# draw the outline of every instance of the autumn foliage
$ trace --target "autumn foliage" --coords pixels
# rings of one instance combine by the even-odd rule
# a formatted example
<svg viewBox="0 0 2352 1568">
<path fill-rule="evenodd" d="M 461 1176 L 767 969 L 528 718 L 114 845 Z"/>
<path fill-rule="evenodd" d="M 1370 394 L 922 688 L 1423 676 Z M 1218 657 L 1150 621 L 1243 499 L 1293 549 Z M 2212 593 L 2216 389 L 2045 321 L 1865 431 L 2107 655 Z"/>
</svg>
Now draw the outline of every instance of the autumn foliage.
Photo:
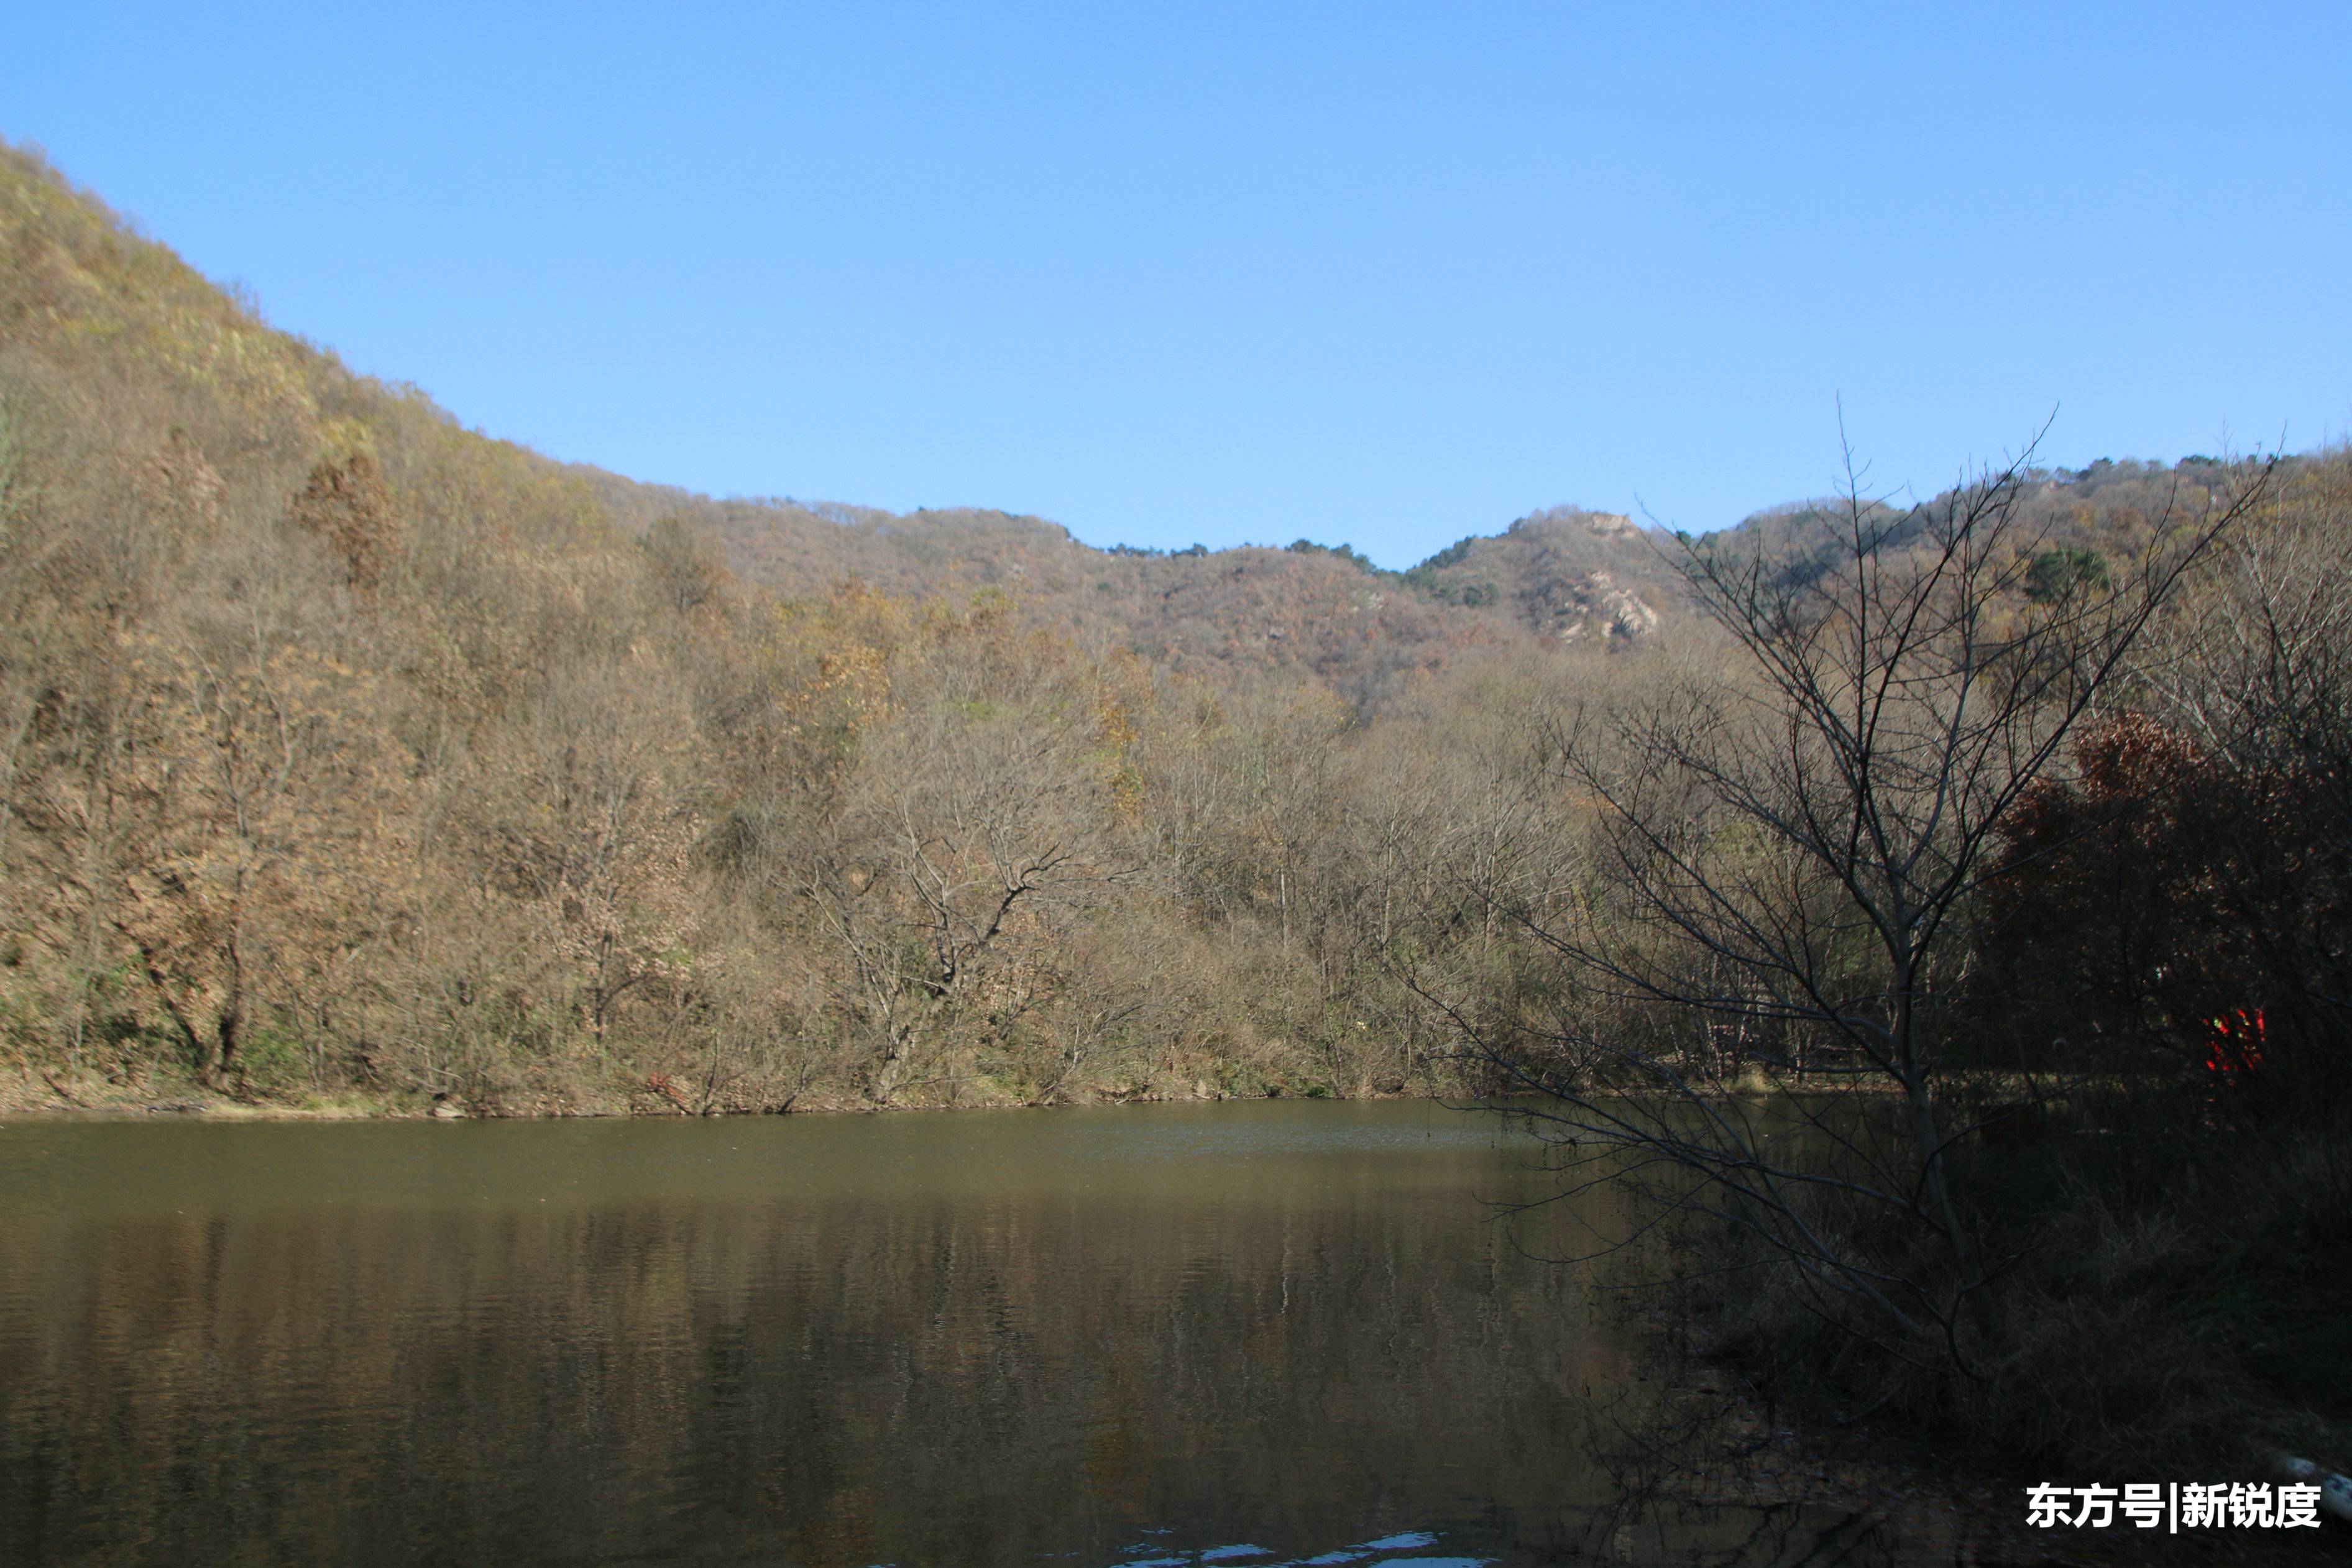
<svg viewBox="0 0 2352 1568">
<path fill-rule="evenodd" d="M 2201 1097 L 2216 1086 L 2263 1090 L 2313 1110 L 2341 1098 L 2331 1065 L 2341 1061 L 2346 1008 L 2334 986 L 2347 946 L 2346 911 L 2334 869 L 2342 826 L 2328 810 L 2323 781 L 2293 766 L 2242 770 L 2145 713 L 2129 713 L 2100 725 L 2077 745 L 2072 778 L 2042 781 L 2020 804 L 2007 826 L 2010 866 L 1988 909 L 1989 991 L 2026 1015 L 2054 1020 L 2036 1064 L 2063 1071 L 2095 1065 L 2160 1076 Z"/>
</svg>

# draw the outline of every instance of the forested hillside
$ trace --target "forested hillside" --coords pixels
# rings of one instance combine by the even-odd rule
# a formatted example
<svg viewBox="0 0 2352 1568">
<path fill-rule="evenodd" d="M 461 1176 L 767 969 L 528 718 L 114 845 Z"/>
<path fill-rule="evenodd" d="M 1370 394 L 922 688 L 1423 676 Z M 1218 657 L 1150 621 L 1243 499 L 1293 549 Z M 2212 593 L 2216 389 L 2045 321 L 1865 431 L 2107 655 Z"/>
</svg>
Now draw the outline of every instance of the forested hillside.
<svg viewBox="0 0 2352 1568">
<path fill-rule="evenodd" d="M 1252 671 L 1314 677 L 1369 715 L 1397 695 L 1415 672 L 1434 672 L 1485 652 L 1530 644 L 1589 643 L 1623 650 L 1654 639 L 1672 594 L 1654 542 L 1624 518 L 1570 509 L 1524 519 L 1498 539 L 1473 539 L 1410 572 L 1381 571 L 1349 549 L 1297 540 L 1286 546 L 1168 552 L 1086 547 L 1051 522 L 964 507 L 901 515 L 834 504 L 710 499 L 599 476 L 599 492 L 624 525 L 636 528 L 670 517 L 719 546 L 729 567 L 746 580 L 789 594 L 816 593 L 848 577 L 897 596 L 996 587 L 1017 598 L 1027 616 L 1093 645 L 1122 647 L 1172 673 L 1218 678 Z"/>
<path fill-rule="evenodd" d="M 479 1112 L 1032 1101 L 1106 1095 L 1393 1092 L 1447 1082 L 1435 1033 L 1397 979 L 1401 953 L 1489 953 L 1495 933 L 1446 882 L 1507 850 L 1507 800 L 1480 764 L 1512 747 L 1531 691 L 1601 657 L 1312 548 L 1167 557 L 1087 549 L 1035 519 L 709 501 L 557 464 L 465 429 L 414 390 L 374 382 L 267 324 L 21 152 L 0 162 L 0 404 L 6 415 L 0 563 L 0 1019 L 11 1098 L 47 1103 L 168 1099 L 191 1082 L 266 1101 L 455 1102 Z"/>
<path fill-rule="evenodd" d="M 1702 1279 L 1754 1281 L 1713 1305 L 1727 1345 L 1795 1395 L 1943 1424 L 2001 1454 L 2138 1462 L 2327 1435 L 2311 1403 L 2352 1388 L 2328 1304 L 2343 1289 L 2352 836 L 2352 463 L 2344 455 L 1990 470 L 1915 505 L 1855 497 L 1777 507 L 1697 539 L 1562 507 L 1383 572 L 1344 546 L 1097 551 L 1035 517 L 704 498 L 547 461 L 280 333 L 22 151 L 0 154 L 0 1105 L 228 1104 L 493 1114 L 727 1111 L 1524 1089 L 1570 1169 L 1666 1174 L 1652 1195 L 1688 1209 Z"/>
<path fill-rule="evenodd" d="M 1497 915 L 1493 888 L 1558 886 L 1569 848 L 1544 727 L 1563 703 L 1664 681 L 1718 645 L 1679 600 L 1668 547 L 1621 517 L 1565 507 L 1452 546 L 1408 573 L 1381 572 L 1341 545 L 1158 553 L 1087 549 L 1038 518 L 703 498 L 547 459 L 466 429 L 414 389 L 384 385 L 279 332 L 23 152 L 0 160 L 0 1014 L 10 1096 L 51 1103 L 165 1097 L 189 1082 L 260 1099 L 454 1100 L 477 1110 L 700 1109 L 1268 1092 L 1357 1094 L 1453 1084 L 1446 1022 L 1415 987 L 1514 975 L 1528 956 Z M 2112 464 L 2095 473 L 2029 476 L 2063 579 L 2146 535 L 2184 474 Z M 1833 515 L 1800 507 L 1753 519 L 1732 536 L 1801 576 L 1834 556 Z"/>
</svg>

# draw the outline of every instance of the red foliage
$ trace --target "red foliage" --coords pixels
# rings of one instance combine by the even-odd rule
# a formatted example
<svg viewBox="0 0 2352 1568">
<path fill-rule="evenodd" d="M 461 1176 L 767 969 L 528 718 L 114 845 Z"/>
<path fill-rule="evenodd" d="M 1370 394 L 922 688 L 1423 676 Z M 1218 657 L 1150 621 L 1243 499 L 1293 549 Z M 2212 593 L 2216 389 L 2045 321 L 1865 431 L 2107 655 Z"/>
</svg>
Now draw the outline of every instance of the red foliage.
<svg viewBox="0 0 2352 1568">
<path fill-rule="evenodd" d="M 2007 871 L 1995 885 L 1989 955 L 2001 984 L 2025 1005 L 2062 1006 L 2135 1037 L 2169 1039 L 2184 1056 L 2212 1051 L 2214 1024 L 2227 1017 L 2262 1018 L 2260 999 L 2248 991 L 2261 967 L 2252 960 L 2249 934 L 2232 904 L 2227 856 L 2218 837 L 2242 811 L 2231 779 L 2187 737 L 2141 715 L 2126 715 L 2087 732 L 2075 747 L 2076 779 L 2040 781 L 2021 798 L 2004 828 Z"/>
<path fill-rule="evenodd" d="M 2256 1073 L 2262 1066 L 2266 1030 L 2263 1010 L 2258 1007 L 2251 1011 L 2239 1008 L 2230 1015 L 2212 1019 L 2204 1065 L 2222 1087 L 2233 1087 Z"/>
</svg>

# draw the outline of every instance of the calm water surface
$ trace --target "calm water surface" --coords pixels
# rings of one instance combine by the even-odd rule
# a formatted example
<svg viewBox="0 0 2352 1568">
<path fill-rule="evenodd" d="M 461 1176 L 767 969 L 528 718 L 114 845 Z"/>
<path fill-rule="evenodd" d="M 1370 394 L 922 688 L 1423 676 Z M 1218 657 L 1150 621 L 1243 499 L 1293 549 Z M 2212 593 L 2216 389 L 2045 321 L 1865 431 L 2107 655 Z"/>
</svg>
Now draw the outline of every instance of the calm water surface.
<svg viewBox="0 0 2352 1568">
<path fill-rule="evenodd" d="M 1612 1218 L 1559 1206 L 1504 1221 L 1492 1206 L 1545 1191 L 1531 1148 L 1482 1116 L 1432 1104 L 1285 1103 L 867 1117 L 364 1124 L 40 1123 L 0 1125 L 0 1563 L 1027 1564 L 1545 1562 L 1581 1557 L 1608 1485 L 1591 1460 L 1596 1411 L 1631 1379 L 1630 1360 L 1574 1270 L 1549 1263 Z"/>
</svg>

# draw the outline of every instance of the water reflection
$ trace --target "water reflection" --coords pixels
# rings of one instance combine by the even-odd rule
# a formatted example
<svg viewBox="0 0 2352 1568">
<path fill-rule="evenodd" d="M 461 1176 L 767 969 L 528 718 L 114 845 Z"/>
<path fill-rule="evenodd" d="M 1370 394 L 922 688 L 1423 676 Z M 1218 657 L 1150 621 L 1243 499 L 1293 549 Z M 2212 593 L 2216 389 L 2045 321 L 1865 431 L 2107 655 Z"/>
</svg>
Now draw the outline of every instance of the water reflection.
<svg viewBox="0 0 2352 1568">
<path fill-rule="evenodd" d="M 1610 1511 L 1622 1500 L 1591 1443 L 1591 1411 L 1633 1386 L 1633 1365 L 1575 1274 L 1541 1260 L 1576 1248 L 1594 1212 L 1548 1208 L 1495 1224 L 1483 1204 L 1539 1191 L 1533 1162 L 1486 1123 L 1427 1105 L 1291 1104 L 752 1122 L 326 1127 L 32 1124 L 0 1127 L 0 1561 L 17 1563 L 1104 1564 L 1695 1561 L 1718 1521 L 1632 1544 Z"/>
</svg>

